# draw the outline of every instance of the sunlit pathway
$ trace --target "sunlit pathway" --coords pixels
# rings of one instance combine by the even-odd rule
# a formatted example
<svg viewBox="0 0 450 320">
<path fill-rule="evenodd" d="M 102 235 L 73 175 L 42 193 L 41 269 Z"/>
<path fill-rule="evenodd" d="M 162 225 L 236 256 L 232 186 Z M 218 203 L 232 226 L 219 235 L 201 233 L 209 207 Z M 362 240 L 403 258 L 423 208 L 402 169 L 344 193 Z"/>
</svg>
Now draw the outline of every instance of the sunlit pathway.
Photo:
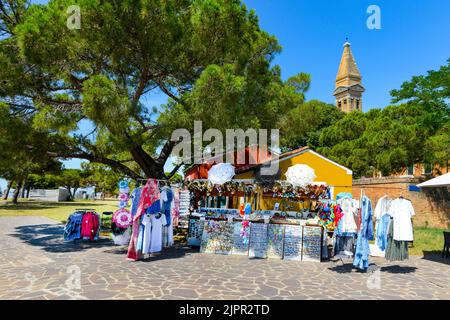
<svg viewBox="0 0 450 320">
<path fill-rule="evenodd" d="M 184 298 L 201 299 L 450 299 L 450 264 L 437 257 L 435 262 L 415 256 L 403 263 L 388 263 L 383 259 L 371 259 L 373 272 L 362 273 L 352 269 L 350 262 L 327 262 L 321 263 L 268 260 L 252 260 L 245 257 L 202 254 L 188 248 L 173 248 L 156 257 L 140 262 L 131 262 L 126 260 L 124 248 L 117 247 L 107 240 L 96 243 L 65 243 L 62 239 L 63 226 L 52 220 L 41 217 L 0 217 L 0 299 L 180 299 Z"/>
</svg>

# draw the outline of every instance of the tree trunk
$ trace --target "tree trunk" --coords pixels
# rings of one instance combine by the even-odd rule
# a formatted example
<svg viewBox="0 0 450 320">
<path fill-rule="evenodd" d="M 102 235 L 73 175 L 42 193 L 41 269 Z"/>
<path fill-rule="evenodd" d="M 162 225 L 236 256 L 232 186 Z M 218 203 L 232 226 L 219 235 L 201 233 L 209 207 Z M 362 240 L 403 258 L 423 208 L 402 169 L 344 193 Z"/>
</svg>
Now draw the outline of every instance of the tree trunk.
<svg viewBox="0 0 450 320">
<path fill-rule="evenodd" d="M 69 196 L 69 200 L 73 200 L 74 196 L 73 198 L 72 192 L 70 186 L 66 186 L 64 187 L 68 190 Z"/>
<path fill-rule="evenodd" d="M 14 181 L 12 180 L 10 180 L 7 185 L 7 188 L 5 193 L 3 197 L 4 200 L 7 200 L 10 190 Z"/>
<path fill-rule="evenodd" d="M 16 187 L 15 192 L 14 190 L 13 201 L 12 199 L 13 204 L 18 204 L 18 199 L 20 192 L 21 189 L 23 184 L 23 181 L 20 179 L 17 184 Z"/>
<path fill-rule="evenodd" d="M 164 168 L 164 164 L 161 164 L 156 161 L 143 150 L 141 146 L 137 146 L 130 150 L 133 158 L 144 172 L 146 177 L 148 178 L 165 179 Z"/>
<path fill-rule="evenodd" d="M 27 180 L 29 179 L 25 178 L 24 181 L 22 191 L 22 198 L 26 198 L 25 197 L 27 186 Z"/>
</svg>

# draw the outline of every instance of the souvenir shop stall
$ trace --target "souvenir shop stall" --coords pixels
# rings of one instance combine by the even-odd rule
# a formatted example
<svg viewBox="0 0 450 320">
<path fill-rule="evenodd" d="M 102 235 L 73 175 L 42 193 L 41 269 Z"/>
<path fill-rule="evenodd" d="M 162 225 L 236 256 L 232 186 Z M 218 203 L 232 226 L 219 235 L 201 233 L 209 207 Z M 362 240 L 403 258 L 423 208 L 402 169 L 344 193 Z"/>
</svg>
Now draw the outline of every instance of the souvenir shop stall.
<svg viewBox="0 0 450 320">
<path fill-rule="evenodd" d="M 200 247 L 200 251 L 206 253 L 247 255 L 251 258 L 267 258 L 304 261 L 320 261 L 328 256 L 323 223 L 320 218 L 320 214 L 323 204 L 330 196 L 328 187 L 323 184 L 316 184 L 312 182 L 315 176 L 312 169 L 304 165 L 296 165 L 292 170 L 288 170 L 286 181 L 272 181 L 272 183 L 263 183 L 253 180 L 231 180 L 235 172 L 230 164 L 219 164 L 211 168 L 207 180 L 195 180 L 185 184 L 193 196 L 193 210 L 189 220 L 188 245 Z M 273 208 L 267 211 L 267 204 L 269 200 L 273 203 Z"/>
<path fill-rule="evenodd" d="M 369 263 L 369 256 L 385 256 L 389 262 L 408 259 L 408 243 L 413 239 L 411 218 L 415 213 L 410 201 L 400 198 L 394 200 L 384 197 L 378 200 L 374 215 L 371 201 L 362 191 L 360 199 L 354 199 L 351 193 L 339 193 L 335 200 L 331 199 L 329 187 L 323 184 L 313 184 L 314 172 L 300 164 L 288 169 L 286 181 L 275 181 L 271 184 L 263 183 L 251 180 L 232 180 L 233 171 L 229 164 L 221 164 L 229 169 L 212 170 L 207 180 L 195 180 L 187 183 L 187 187 L 192 194 L 194 209 L 189 218 L 188 245 L 200 247 L 200 251 L 205 253 L 246 255 L 250 257 L 321 262 L 325 258 L 351 259 L 355 268 L 367 270 Z M 269 199 L 274 205 L 272 210 L 261 210 L 262 205 L 266 208 Z M 375 245 L 369 245 L 369 241 L 375 239 Z"/>
<path fill-rule="evenodd" d="M 115 232 L 116 234 L 114 240 L 116 244 L 128 244 L 128 250 L 127 257 L 131 260 L 140 260 L 151 254 L 162 252 L 163 248 L 173 245 L 173 228 L 179 224 L 180 218 L 180 200 L 183 196 L 180 197 L 181 189 L 177 184 L 172 184 L 166 180 L 149 179 L 147 180 L 139 180 L 138 184 L 142 181 L 146 182 L 144 186 L 137 186 L 131 193 L 126 180 L 120 181 L 119 209 L 113 214 L 113 228 L 120 230 Z M 129 200 L 131 203 L 130 209 L 127 209 Z M 123 235 L 127 235 L 127 239 L 123 239 Z M 121 231 L 122 237 L 117 234 Z"/>
<path fill-rule="evenodd" d="M 66 224 L 64 230 L 64 234 L 63 236 L 65 241 L 87 240 L 92 241 L 98 240 L 99 236 L 100 222 L 101 221 L 100 216 L 96 213 L 94 209 L 76 209 L 74 213 L 69 216 Z"/>
</svg>

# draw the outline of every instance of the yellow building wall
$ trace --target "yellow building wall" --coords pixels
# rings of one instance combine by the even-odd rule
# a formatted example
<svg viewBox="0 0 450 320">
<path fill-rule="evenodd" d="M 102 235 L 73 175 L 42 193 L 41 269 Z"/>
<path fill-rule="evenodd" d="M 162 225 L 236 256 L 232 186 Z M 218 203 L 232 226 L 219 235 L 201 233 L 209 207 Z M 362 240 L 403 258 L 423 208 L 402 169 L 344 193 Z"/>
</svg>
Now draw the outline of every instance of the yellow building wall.
<svg viewBox="0 0 450 320">
<path fill-rule="evenodd" d="M 316 176 L 315 182 L 325 182 L 330 186 L 334 187 L 334 198 L 341 192 L 352 192 L 352 174 L 347 172 L 347 170 L 309 151 L 303 153 L 280 161 L 281 179 L 285 180 L 286 178 L 285 174 L 288 168 L 296 164 L 305 164 L 314 169 Z M 261 210 L 273 210 L 275 202 L 281 202 L 281 199 L 276 199 L 265 197 L 259 201 Z M 235 179 L 254 179 L 253 171 L 249 171 L 235 176 Z M 302 204 L 298 203 L 295 209 L 289 209 L 289 211 L 297 211 L 300 207 L 304 207 L 306 203 Z M 293 203 L 289 203 L 289 205 L 293 205 Z M 280 209 L 285 210 L 285 207 Z"/>
</svg>

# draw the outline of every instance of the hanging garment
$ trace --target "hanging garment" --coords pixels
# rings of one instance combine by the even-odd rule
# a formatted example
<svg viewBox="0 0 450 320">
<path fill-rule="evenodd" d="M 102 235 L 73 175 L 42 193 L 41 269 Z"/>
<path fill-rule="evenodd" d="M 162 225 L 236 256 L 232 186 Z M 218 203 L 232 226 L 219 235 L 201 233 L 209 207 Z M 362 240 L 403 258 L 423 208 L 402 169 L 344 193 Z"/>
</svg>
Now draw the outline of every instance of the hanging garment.
<svg viewBox="0 0 450 320">
<path fill-rule="evenodd" d="M 162 233 L 163 247 L 173 246 L 173 223 L 169 225 L 167 223 L 166 216 L 164 215 L 162 215 L 162 228 L 163 232 Z"/>
<path fill-rule="evenodd" d="M 127 257 L 132 260 L 136 260 L 140 259 L 142 252 L 137 250 L 136 246 L 139 233 L 139 228 L 141 224 L 141 217 L 150 206 L 157 201 L 159 202 L 160 193 L 158 187 L 157 181 L 154 179 L 149 179 L 146 184 L 142 189 L 141 195 L 139 203 L 138 208 L 134 217 L 133 216 L 132 236 L 130 240 Z"/>
<path fill-rule="evenodd" d="M 152 215 L 151 218 L 151 224 L 152 228 L 151 235 L 151 240 L 150 251 L 151 253 L 160 252 L 162 249 L 162 218 L 157 215 Z"/>
<path fill-rule="evenodd" d="M 337 227 L 335 230 L 335 256 L 343 258 L 349 258 L 353 257 L 355 244 L 357 226 L 355 220 L 355 215 L 358 209 L 358 202 L 355 200 L 347 196 L 345 196 L 339 200 L 341 213 L 340 214 L 340 218 L 337 223 Z"/>
<path fill-rule="evenodd" d="M 356 248 L 355 253 L 355 257 L 353 263 L 354 266 L 362 270 L 366 270 L 369 266 L 369 262 L 368 258 L 370 253 L 369 240 L 373 240 L 374 236 L 373 230 L 372 213 L 372 205 L 370 199 L 365 195 L 362 200 L 361 215 L 361 226 L 357 236 Z"/>
<path fill-rule="evenodd" d="M 138 188 L 134 189 L 130 196 L 132 200 L 131 208 L 130 211 L 133 217 L 135 216 L 139 205 L 142 190 L 142 186 Z"/>
<path fill-rule="evenodd" d="M 342 223 L 341 227 L 340 230 L 344 236 L 345 234 L 346 233 L 356 233 L 357 229 L 356 221 L 355 220 L 355 216 L 357 215 L 358 209 L 358 201 L 347 197 L 340 200 L 340 205 L 343 215 L 342 219 L 341 217 Z"/>
<path fill-rule="evenodd" d="M 378 220 L 385 214 L 389 212 L 389 209 L 391 204 L 391 200 L 385 195 L 378 200 L 376 206 L 375 205 L 374 215 L 376 219 L 377 220 Z"/>
<path fill-rule="evenodd" d="M 376 219 L 376 236 L 375 243 L 378 248 L 377 256 L 384 256 L 384 252 L 387 244 L 387 236 L 388 226 L 390 221 L 389 210 L 391 204 L 391 200 L 386 196 L 382 196 L 378 201 L 374 212 Z"/>
<path fill-rule="evenodd" d="M 169 186 L 168 188 L 167 186 L 162 188 L 161 193 L 161 211 L 166 217 L 167 224 L 169 225 L 172 223 L 171 218 L 171 206 L 173 199 L 173 193 Z"/>
<path fill-rule="evenodd" d="M 335 252 L 335 256 L 347 258 L 349 258 L 353 257 L 354 253 L 354 247 L 355 243 L 356 233 L 353 233 L 355 234 L 344 236 L 336 236 L 335 239 L 335 246 L 334 244 Z"/>
<path fill-rule="evenodd" d="M 172 225 L 176 227 L 178 227 L 179 223 L 180 211 L 179 213 L 180 203 L 180 191 L 177 187 L 176 189 L 173 189 L 174 197 L 173 196 L 172 207 Z"/>
<path fill-rule="evenodd" d="M 78 239 L 82 238 L 81 237 L 81 229 L 83 214 L 82 212 L 76 212 L 69 216 L 69 217 L 64 230 L 64 238 L 66 241 L 70 241 Z"/>
<path fill-rule="evenodd" d="M 393 219 L 391 219 L 388 229 L 387 240 L 387 245 L 385 253 L 385 258 L 389 261 L 401 261 L 409 259 L 408 246 L 408 241 L 397 241 L 393 239 L 396 221 Z"/>
<path fill-rule="evenodd" d="M 334 227 L 336 228 L 338 226 L 339 222 L 342 218 L 344 215 L 340 206 L 341 205 L 336 205 L 334 208 Z"/>
<path fill-rule="evenodd" d="M 387 243 L 387 236 L 388 228 L 390 220 L 390 216 L 388 214 L 384 214 L 377 222 L 376 229 L 376 244 L 381 251 L 385 251 Z"/>
<path fill-rule="evenodd" d="M 415 215 L 414 209 L 410 201 L 402 198 L 397 199 L 393 200 L 389 209 L 389 214 L 394 220 L 393 239 L 397 241 L 413 241 L 413 229 L 411 217 Z"/>
<path fill-rule="evenodd" d="M 99 221 L 98 217 L 95 213 L 91 212 L 87 212 L 83 214 L 81 230 L 81 237 L 85 239 L 95 240 L 99 226 Z"/>
<path fill-rule="evenodd" d="M 146 214 L 142 216 L 142 223 L 141 221 L 142 227 L 141 225 L 142 231 L 142 244 L 141 251 L 142 249 L 142 254 L 146 254 L 150 252 L 151 239 L 152 235 L 152 229 L 151 216 Z"/>
</svg>

